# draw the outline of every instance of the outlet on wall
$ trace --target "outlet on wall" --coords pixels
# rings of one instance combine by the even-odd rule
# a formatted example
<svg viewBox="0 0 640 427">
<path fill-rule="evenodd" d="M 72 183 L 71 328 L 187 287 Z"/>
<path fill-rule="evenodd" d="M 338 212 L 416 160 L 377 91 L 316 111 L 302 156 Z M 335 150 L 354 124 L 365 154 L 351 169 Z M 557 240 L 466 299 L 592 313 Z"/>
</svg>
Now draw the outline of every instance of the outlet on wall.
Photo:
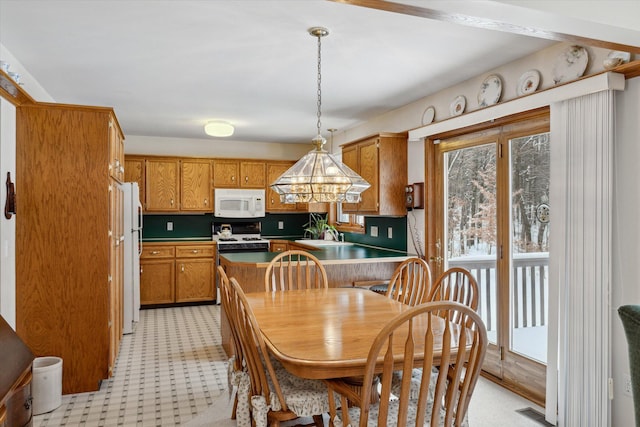
<svg viewBox="0 0 640 427">
<path fill-rule="evenodd" d="M 632 397 L 632 384 L 630 374 L 624 374 L 624 394 L 630 397 Z"/>
<path fill-rule="evenodd" d="M 278 228 L 279 230 L 283 230 L 284 228 L 284 221 L 278 221 Z"/>
<path fill-rule="evenodd" d="M 376 226 L 371 226 L 370 229 L 370 233 L 371 237 L 378 237 L 378 227 Z"/>
<path fill-rule="evenodd" d="M 387 235 L 389 236 L 386 236 L 390 239 L 394 238 L 393 237 L 393 229 L 392 227 L 388 227 L 388 231 Z"/>
<path fill-rule="evenodd" d="M 173 231 L 173 222 L 170 221 L 166 223 L 167 232 L 168 231 Z"/>
</svg>

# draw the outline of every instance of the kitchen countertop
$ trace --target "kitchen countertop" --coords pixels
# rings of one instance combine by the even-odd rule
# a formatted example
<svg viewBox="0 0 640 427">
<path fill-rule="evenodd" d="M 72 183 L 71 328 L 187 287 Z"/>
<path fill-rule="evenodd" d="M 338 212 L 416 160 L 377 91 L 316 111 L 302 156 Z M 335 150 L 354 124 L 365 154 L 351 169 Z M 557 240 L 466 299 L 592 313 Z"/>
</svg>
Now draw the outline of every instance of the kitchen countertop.
<svg viewBox="0 0 640 427">
<path fill-rule="evenodd" d="M 158 242 L 156 243 L 171 242 L 179 242 L 177 243 L 186 242 L 213 242 L 212 238 L 210 237 L 183 237 L 169 238 L 165 237 L 159 238 L 143 238 L 142 241 L 144 243 L 151 243 Z"/>
<path fill-rule="evenodd" d="M 328 246 L 318 250 L 308 251 L 318 258 L 323 265 L 351 264 L 358 263 L 400 262 L 413 255 L 405 252 L 365 246 L 355 244 L 350 246 Z M 224 258 L 229 263 L 238 265 L 243 264 L 255 264 L 256 267 L 266 267 L 273 258 L 279 254 L 276 252 L 243 252 L 239 253 L 228 253 L 220 254 L 220 259 Z"/>
</svg>

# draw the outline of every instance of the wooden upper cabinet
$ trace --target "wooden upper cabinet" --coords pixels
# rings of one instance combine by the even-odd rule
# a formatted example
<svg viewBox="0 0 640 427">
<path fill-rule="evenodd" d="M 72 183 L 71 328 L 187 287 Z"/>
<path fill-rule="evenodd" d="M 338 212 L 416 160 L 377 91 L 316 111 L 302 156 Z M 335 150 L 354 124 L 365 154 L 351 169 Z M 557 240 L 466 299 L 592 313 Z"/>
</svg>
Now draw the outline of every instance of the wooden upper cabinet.
<svg viewBox="0 0 640 427">
<path fill-rule="evenodd" d="M 240 187 L 245 188 L 266 188 L 266 163 L 264 162 L 240 161 Z"/>
<path fill-rule="evenodd" d="M 292 162 L 288 163 L 267 163 L 267 170 L 266 195 L 266 203 L 265 207 L 267 212 L 278 211 L 296 211 L 296 204 L 286 204 L 281 202 L 279 194 L 270 188 L 269 185 L 290 168 L 295 163 Z"/>
<path fill-rule="evenodd" d="M 266 184 L 266 162 L 246 161 L 234 159 L 215 159 L 213 163 L 214 174 L 213 183 L 214 188 L 265 188 Z"/>
<path fill-rule="evenodd" d="M 175 212 L 180 210 L 179 200 L 179 168 L 180 164 L 178 160 L 173 159 L 147 159 L 145 164 L 146 186 L 146 199 L 145 210 L 149 212 Z"/>
<path fill-rule="evenodd" d="M 239 181 L 239 164 L 237 160 L 217 159 L 213 161 L 213 180 L 214 188 L 237 188 L 240 186 Z"/>
<path fill-rule="evenodd" d="M 125 176 L 124 153 L 124 137 L 114 118 L 111 118 L 109 122 L 109 169 L 111 177 L 121 182 L 124 182 Z"/>
<path fill-rule="evenodd" d="M 213 212 L 212 193 L 212 181 L 211 162 L 208 160 L 183 160 L 181 162 L 181 198 L 180 211 L 186 211 L 209 212 Z"/>
<path fill-rule="evenodd" d="M 405 198 L 404 192 L 407 181 L 407 133 L 381 133 L 352 142 L 343 146 L 342 153 L 342 161 L 348 166 L 359 174 L 372 186 L 363 192 L 361 202 L 356 204 L 343 204 L 343 212 L 350 213 L 378 215 L 406 215 Z"/>
<path fill-rule="evenodd" d="M 125 157 L 124 166 L 124 182 L 134 182 L 138 183 L 140 200 L 143 206 L 145 205 L 145 162 L 144 158 Z"/>
</svg>

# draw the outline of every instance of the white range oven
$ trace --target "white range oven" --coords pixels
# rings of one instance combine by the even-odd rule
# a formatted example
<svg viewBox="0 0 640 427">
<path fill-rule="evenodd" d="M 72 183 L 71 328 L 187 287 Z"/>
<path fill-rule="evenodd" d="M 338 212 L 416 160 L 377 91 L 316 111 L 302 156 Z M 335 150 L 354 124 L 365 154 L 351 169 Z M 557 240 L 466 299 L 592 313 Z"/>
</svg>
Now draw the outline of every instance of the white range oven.
<svg viewBox="0 0 640 427">
<path fill-rule="evenodd" d="M 216 242 L 217 247 L 216 256 L 216 269 L 220 262 L 220 255 L 225 253 L 252 252 L 268 252 L 270 247 L 269 240 L 262 239 L 261 234 L 261 221 L 244 221 L 242 222 L 213 222 L 212 227 L 212 240 Z M 216 299 L 217 304 L 220 304 L 219 284 L 219 280 L 216 280 L 216 286 L 217 290 Z"/>
</svg>

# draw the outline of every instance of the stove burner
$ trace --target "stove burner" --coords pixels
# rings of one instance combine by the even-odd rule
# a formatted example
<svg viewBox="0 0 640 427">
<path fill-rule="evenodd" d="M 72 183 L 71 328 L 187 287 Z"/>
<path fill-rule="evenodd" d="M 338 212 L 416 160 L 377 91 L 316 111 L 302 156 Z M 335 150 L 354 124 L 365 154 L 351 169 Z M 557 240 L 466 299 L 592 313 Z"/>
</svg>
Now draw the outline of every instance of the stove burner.
<svg viewBox="0 0 640 427">
<path fill-rule="evenodd" d="M 234 238 L 218 238 L 218 241 L 238 241 L 238 239 Z"/>
<path fill-rule="evenodd" d="M 242 239 L 242 240 L 247 241 L 256 241 L 263 240 L 259 237 L 245 237 L 243 238 Z"/>
</svg>

